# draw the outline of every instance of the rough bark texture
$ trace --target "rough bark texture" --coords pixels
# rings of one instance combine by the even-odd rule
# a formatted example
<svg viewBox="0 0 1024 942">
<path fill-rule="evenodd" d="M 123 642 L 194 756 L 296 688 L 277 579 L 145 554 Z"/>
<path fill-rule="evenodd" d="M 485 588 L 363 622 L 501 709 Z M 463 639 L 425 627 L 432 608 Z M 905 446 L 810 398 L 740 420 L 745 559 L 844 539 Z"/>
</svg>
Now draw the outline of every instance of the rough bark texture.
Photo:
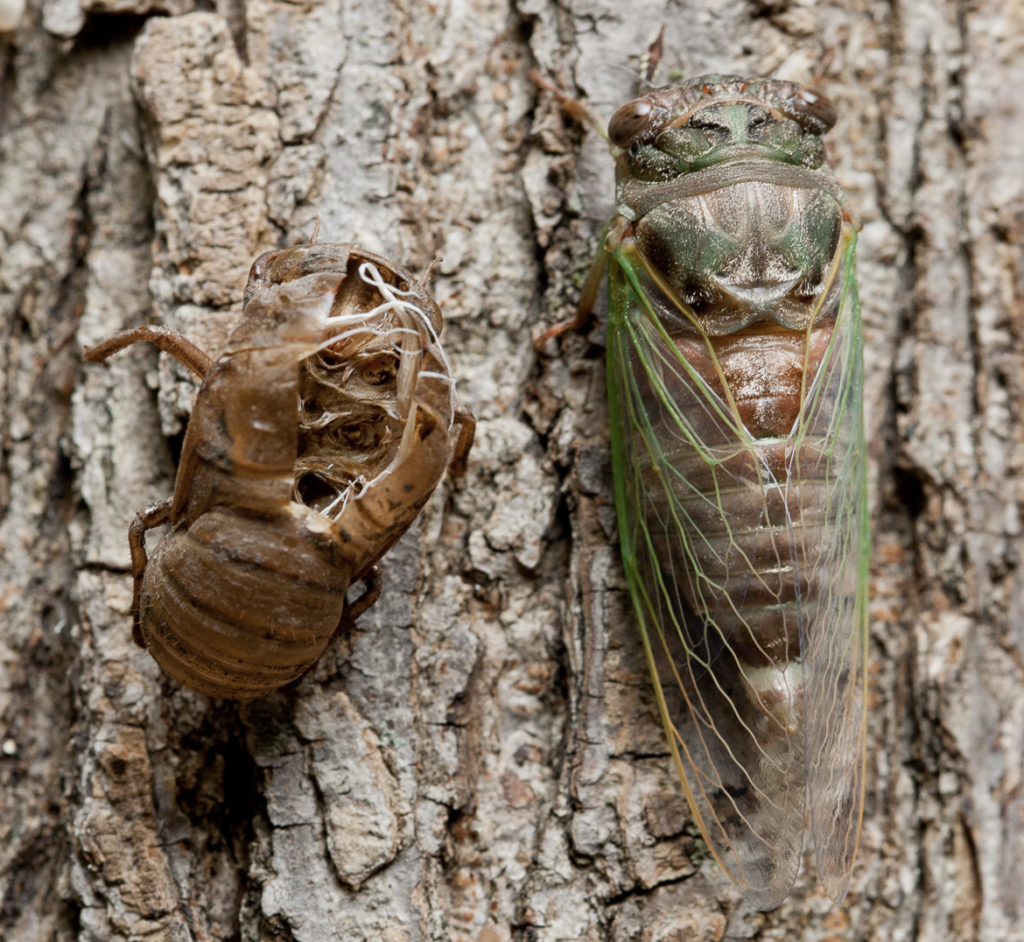
<svg viewBox="0 0 1024 942">
<path fill-rule="evenodd" d="M 1024 600 L 1020 507 L 1024 497 L 1024 5 L 1019 1 L 613 0 L 217 0 L 215 12 L 183 0 L 32 0 L 20 28 L 0 35 L 0 844 L 0 938 L 31 942 L 58 940 L 404 940 L 674 942 L 728 939 L 1024 940 Z M 838 177 L 864 221 L 860 252 L 874 529 L 869 777 L 866 822 L 849 898 L 834 908 L 818 888 L 811 852 L 791 899 L 773 914 L 752 913 L 699 851 L 662 739 L 618 560 L 610 484 L 601 333 L 575 334 L 535 356 L 530 333 L 570 312 L 612 199 L 613 167 L 598 137 L 575 126 L 526 76 L 536 67 L 607 115 L 634 94 L 638 57 L 662 22 L 667 29 L 663 75 L 726 71 L 806 79 L 827 48 L 835 50 L 825 80 L 841 114 L 829 144 Z M 171 493 L 174 454 L 195 388 L 185 371 L 141 348 L 100 367 L 82 367 L 79 347 L 138 322 L 169 323 L 214 353 L 238 315 L 247 267 L 260 251 L 309 236 L 319 213 L 321 241 L 356 241 L 418 271 L 443 255 L 433 278 L 462 395 L 482 421 L 465 488 L 441 487 L 420 522 L 388 557 L 384 597 L 300 684 L 244 706 L 205 699 L 168 681 L 130 639 L 127 525 L 138 506 Z"/>
</svg>

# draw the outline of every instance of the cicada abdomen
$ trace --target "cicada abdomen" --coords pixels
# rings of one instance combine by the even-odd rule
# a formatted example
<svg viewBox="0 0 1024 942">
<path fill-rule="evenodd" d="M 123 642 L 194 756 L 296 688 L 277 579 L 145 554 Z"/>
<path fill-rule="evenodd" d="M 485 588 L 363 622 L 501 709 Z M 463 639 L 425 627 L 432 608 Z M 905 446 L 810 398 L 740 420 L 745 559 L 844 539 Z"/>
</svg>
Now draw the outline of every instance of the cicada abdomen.
<svg viewBox="0 0 1024 942">
<path fill-rule="evenodd" d="M 687 799 L 705 840 L 734 883 L 758 908 L 770 909 L 783 900 L 799 869 L 807 793 L 821 881 L 834 900 L 845 894 L 859 833 L 863 791 L 868 526 L 862 412 L 861 328 L 854 271 L 855 231 L 825 157 L 822 135 L 834 124 L 834 109 L 819 92 L 783 81 L 707 76 L 650 92 L 619 110 L 608 125 L 617 161 L 617 215 L 608 226 L 602 253 L 609 266 L 608 363 L 617 508 L 624 562 L 658 694 L 659 706 Z"/>
<path fill-rule="evenodd" d="M 185 436 L 174 496 L 142 510 L 129 531 L 135 584 L 135 634 L 167 674 L 202 694 L 235 699 L 255 698 L 297 678 L 315 663 L 340 625 L 374 601 L 380 584 L 370 576 L 376 563 L 412 523 L 453 458 L 464 460 L 472 438 L 473 417 L 456 408 L 453 377 L 438 341 L 442 318 L 434 300 L 412 277 L 386 259 L 350 245 L 313 245 L 265 254 L 252 265 L 242 317 L 216 362 L 167 328 L 144 327 L 124 332 L 85 352 L 87 360 L 101 360 L 138 339 L 155 342 L 203 377 Z M 144 531 L 167 522 L 172 530 L 146 558 Z M 346 589 L 358 579 L 369 583 L 364 597 L 346 608 Z"/>
</svg>

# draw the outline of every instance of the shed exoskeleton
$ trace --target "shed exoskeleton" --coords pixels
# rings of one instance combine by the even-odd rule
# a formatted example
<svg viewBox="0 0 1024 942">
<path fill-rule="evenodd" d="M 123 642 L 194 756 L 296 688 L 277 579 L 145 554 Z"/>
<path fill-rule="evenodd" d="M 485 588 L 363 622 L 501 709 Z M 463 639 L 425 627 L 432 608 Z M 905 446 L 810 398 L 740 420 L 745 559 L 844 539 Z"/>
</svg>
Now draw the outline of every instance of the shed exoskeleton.
<svg viewBox="0 0 1024 942">
<path fill-rule="evenodd" d="M 169 675 L 201 694 L 232 699 L 254 699 L 296 679 L 317 661 L 335 632 L 376 601 L 381 584 L 377 563 L 410 526 L 450 465 L 454 474 L 463 472 L 476 424 L 470 412 L 457 406 L 452 373 L 439 342 L 442 315 L 432 296 L 411 275 L 381 256 L 347 244 L 309 244 L 264 254 L 251 266 L 242 317 L 216 361 L 175 331 L 150 325 L 122 332 L 85 351 L 85 360 L 97 362 L 139 340 L 151 341 L 202 378 L 186 432 L 173 497 L 142 508 L 128 531 L 134 580 L 134 637 Z M 145 531 L 169 523 L 171 530 L 146 557 Z M 360 579 L 367 584 L 363 596 L 346 606 L 346 590 Z"/>
</svg>

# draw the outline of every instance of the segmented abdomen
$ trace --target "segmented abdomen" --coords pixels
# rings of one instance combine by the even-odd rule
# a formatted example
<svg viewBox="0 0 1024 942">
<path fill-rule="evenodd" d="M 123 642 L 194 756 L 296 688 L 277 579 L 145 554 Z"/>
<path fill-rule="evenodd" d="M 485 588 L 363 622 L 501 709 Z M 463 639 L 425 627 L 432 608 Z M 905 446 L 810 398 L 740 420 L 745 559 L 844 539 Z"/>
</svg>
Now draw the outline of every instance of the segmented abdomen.
<svg viewBox="0 0 1024 942">
<path fill-rule="evenodd" d="M 686 602 L 706 621 L 713 623 L 718 633 L 743 662 L 759 668 L 800 658 L 798 604 L 806 619 L 813 608 L 814 588 L 807 580 L 821 551 L 821 531 L 827 515 L 829 480 L 807 475 L 808 465 L 822 464 L 811 446 L 803 445 L 798 455 L 789 454 L 787 441 L 771 440 L 745 448 L 715 449 L 670 458 L 679 477 L 673 489 L 675 504 L 683 514 L 682 527 L 690 546 L 671 546 L 673 531 L 648 520 L 648 527 L 665 545 L 655 548 L 661 559 L 680 560 L 676 570 Z M 722 453 L 720 463 L 708 465 L 707 451 Z M 670 512 L 667 500 L 656 508 L 661 519 Z M 796 473 L 797 457 L 802 468 Z"/>
<path fill-rule="evenodd" d="M 831 568 L 818 562 L 831 558 L 826 536 L 834 512 L 836 469 L 830 463 L 828 428 L 832 405 L 825 402 L 797 437 L 790 433 L 800 417 L 833 328 L 830 321 L 806 335 L 802 331 L 715 339 L 715 357 L 704 356 L 702 345 L 678 342 L 679 349 L 723 405 L 720 413 L 708 408 L 708 390 L 697 392 L 692 374 L 678 373 L 666 383 L 670 396 L 649 402 L 652 440 L 662 443 L 662 455 L 644 475 L 674 473 L 671 481 L 646 480 L 644 490 L 651 496 L 646 524 L 665 578 L 674 578 L 681 599 L 697 618 L 688 622 L 691 646 L 714 671 L 734 672 L 760 710 L 775 719 L 788 734 L 796 731 L 802 719 L 800 692 L 801 631 L 808 631 Z"/>
<path fill-rule="evenodd" d="M 351 569 L 332 560 L 327 539 L 322 551 L 314 545 L 315 537 L 298 519 L 284 515 L 263 521 L 223 508 L 215 508 L 198 519 L 188 530 L 177 530 L 160 542 L 149 561 L 144 582 L 141 625 L 147 648 L 166 673 L 198 692 L 219 698 L 248 699 L 263 695 L 299 677 L 320 657 L 340 620 Z"/>
</svg>

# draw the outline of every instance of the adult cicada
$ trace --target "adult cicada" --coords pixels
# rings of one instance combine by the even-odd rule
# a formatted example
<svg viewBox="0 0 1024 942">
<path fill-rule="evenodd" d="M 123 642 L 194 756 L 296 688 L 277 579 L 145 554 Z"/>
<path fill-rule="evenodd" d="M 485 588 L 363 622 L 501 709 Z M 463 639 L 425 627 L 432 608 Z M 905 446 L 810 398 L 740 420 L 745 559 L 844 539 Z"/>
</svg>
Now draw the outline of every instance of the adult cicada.
<svg viewBox="0 0 1024 942">
<path fill-rule="evenodd" d="M 862 404 L 862 337 L 854 264 L 856 231 L 827 161 L 822 137 L 836 121 L 833 105 L 821 92 L 791 82 L 712 75 L 651 91 L 617 110 L 606 131 L 617 166 L 616 215 L 608 225 L 579 310 L 586 314 L 607 267 L 609 295 L 607 362 L 615 491 L 622 555 L 668 741 L 693 818 L 717 861 L 752 905 L 770 910 L 784 899 L 798 871 L 808 798 L 820 880 L 837 902 L 846 892 L 861 825 L 864 786 L 868 525 Z"/>
</svg>

